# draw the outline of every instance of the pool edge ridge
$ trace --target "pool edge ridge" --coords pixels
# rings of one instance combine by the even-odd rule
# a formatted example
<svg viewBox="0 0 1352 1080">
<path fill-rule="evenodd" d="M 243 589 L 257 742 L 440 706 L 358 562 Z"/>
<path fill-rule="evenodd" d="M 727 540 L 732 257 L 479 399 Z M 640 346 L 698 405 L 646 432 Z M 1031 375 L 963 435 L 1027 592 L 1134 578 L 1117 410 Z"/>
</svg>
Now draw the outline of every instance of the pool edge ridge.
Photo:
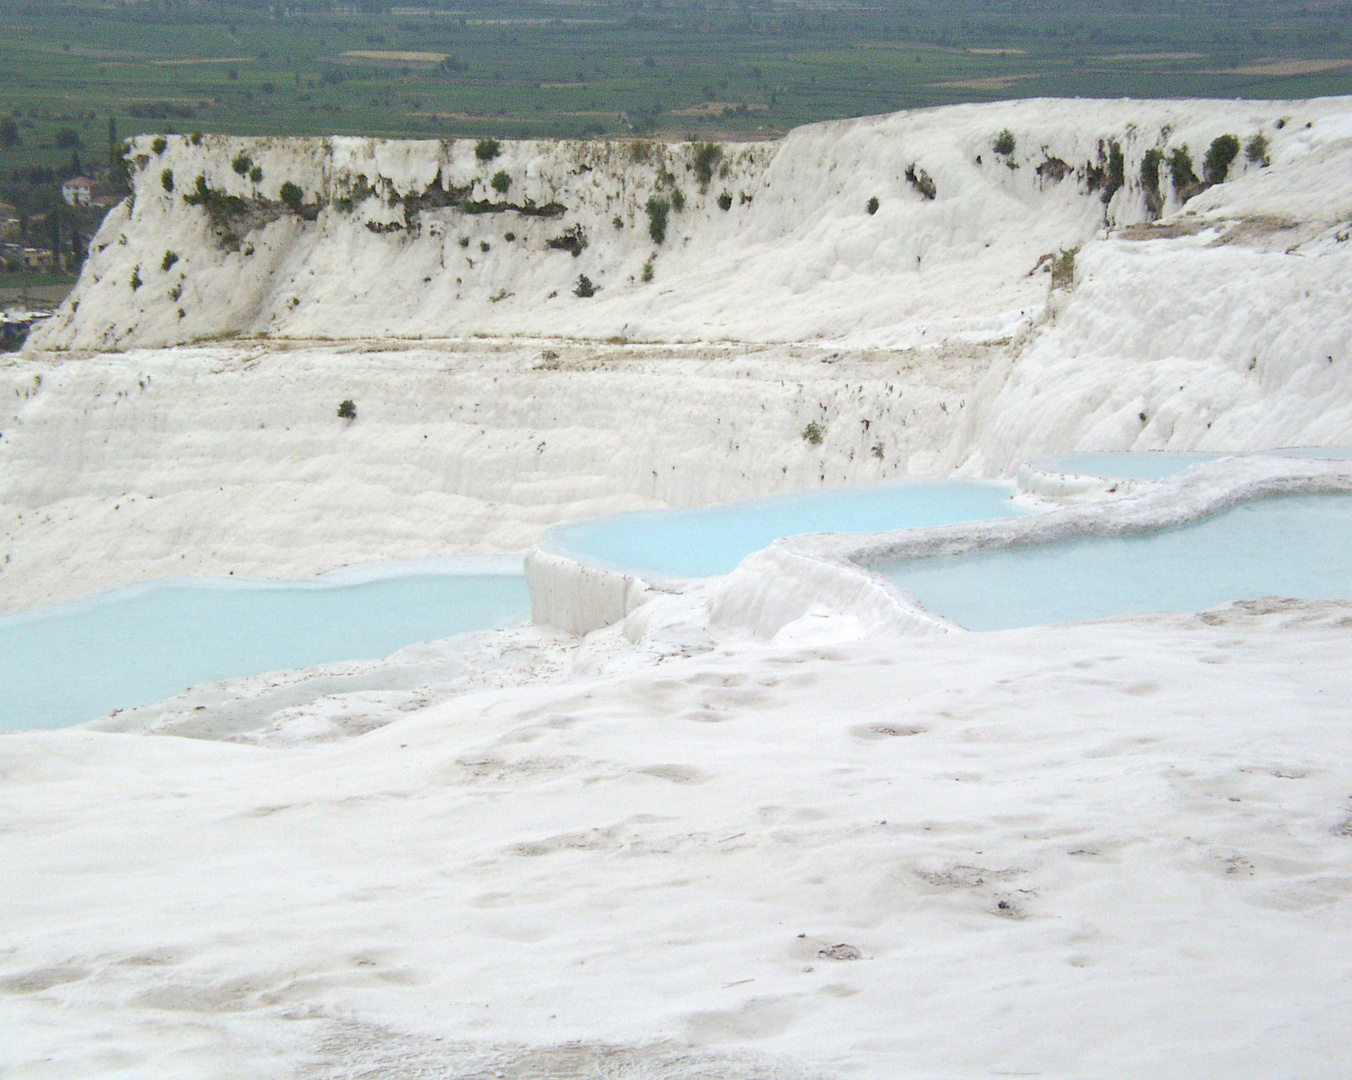
<svg viewBox="0 0 1352 1080">
<path fill-rule="evenodd" d="M 532 623 L 547 626 L 570 633 L 584 635 L 622 621 L 633 611 L 648 601 L 656 591 L 651 584 L 638 576 L 621 571 L 587 564 L 580 560 L 558 552 L 545 550 L 538 544 L 528 551 L 524 560 L 524 573 L 530 598 Z"/>
</svg>

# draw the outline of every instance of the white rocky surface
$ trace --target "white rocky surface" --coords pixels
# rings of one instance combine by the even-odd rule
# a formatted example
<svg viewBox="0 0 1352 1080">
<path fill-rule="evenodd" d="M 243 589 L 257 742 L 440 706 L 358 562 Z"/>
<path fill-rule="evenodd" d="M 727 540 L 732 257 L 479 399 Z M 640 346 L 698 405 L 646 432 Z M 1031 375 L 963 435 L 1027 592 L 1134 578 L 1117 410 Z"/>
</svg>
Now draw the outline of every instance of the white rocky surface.
<svg viewBox="0 0 1352 1080">
<path fill-rule="evenodd" d="M 753 1077 L 1109 1076 L 1342 1077 L 1349 1055 L 1352 774 L 1346 764 L 1352 608 L 1336 603 L 1256 598 L 1198 615 L 1143 617 L 997 633 L 897 636 L 865 587 L 846 598 L 830 561 L 796 598 L 742 597 L 737 619 L 709 617 L 763 560 L 716 585 L 654 599 L 585 639 L 530 627 L 408 649 L 388 660 L 222 683 L 90 728 L 0 738 L 0 1069 L 8 1077 Z M 1081 449 L 1253 450 L 1278 445 L 1352 445 L 1347 235 L 1352 219 L 1352 100 L 1290 103 L 1020 102 L 821 125 L 735 154 L 704 196 L 684 169 L 692 150 L 512 145 L 484 168 L 469 145 L 172 140 L 160 161 L 143 141 L 135 207 L 110 218 L 71 305 L 0 376 L 0 606 L 18 608 L 148 577 L 200 573 L 297 576 L 379 558 L 522 553 L 548 523 L 605 511 L 702 502 L 899 475 L 1009 475 L 1029 456 Z M 181 197 L 199 173 L 242 196 L 249 186 L 229 165 L 242 149 L 263 169 L 262 195 L 276 201 L 284 179 L 336 201 L 364 170 L 380 198 L 274 219 L 229 252 Z M 1230 179 L 1181 203 L 1172 193 L 1151 230 L 1138 170 L 1146 149 L 1189 144 L 1195 163 L 1220 133 L 1269 138 L 1269 166 L 1239 160 Z M 365 229 L 402 218 L 387 196 L 484 181 L 499 167 L 513 176 L 509 197 L 568 202 L 567 217 L 528 220 L 508 244 L 504 214 L 424 211 L 417 233 Z M 1127 183 L 1106 207 L 1081 175 L 1038 181 L 1036 165 L 1057 156 L 1082 175 L 1104 138 L 1121 141 Z M 687 196 L 645 284 L 645 205 L 664 160 Z M 1077 248 L 1073 281 L 1053 290 L 1040 256 Z M 590 240 L 577 259 L 545 243 L 574 223 Z M 1015 169 L 990 153 L 994 133 L 1016 134 Z M 936 183 L 932 202 L 904 179 L 914 162 Z M 569 291 L 580 272 L 603 286 L 585 301 Z M 1088 503 L 1064 520 L 1130 515 Z"/>
</svg>

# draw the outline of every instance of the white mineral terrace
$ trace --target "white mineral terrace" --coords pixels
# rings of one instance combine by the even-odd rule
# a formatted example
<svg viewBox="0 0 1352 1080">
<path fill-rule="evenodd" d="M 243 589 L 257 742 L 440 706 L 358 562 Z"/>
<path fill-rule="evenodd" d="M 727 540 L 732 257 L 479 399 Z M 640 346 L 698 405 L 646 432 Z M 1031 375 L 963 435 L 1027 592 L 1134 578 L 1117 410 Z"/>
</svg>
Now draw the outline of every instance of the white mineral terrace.
<svg viewBox="0 0 1352 1080">
<path fill-rule="evenodd" d="M 815 537 L 775 542 L 727 575 L 676 587 L 581 565 L 545 542 L 528 563 L 541 622 L 412 646 L 387 658 L 230 679 L 78 728 L 0 735 L 0 1073 L 18 1078 L 756 1078 L 832 1080 L 973 1076 L 1343 1078 L 1352 1055 L 1352 764 L 1352 604 L 1254 595 L 1209 610 L 965 634 L 916 605 L 882 571 L 904 556 L 1112 535 L 1196 520 L 1249 498 L 1352 489 L 1348 462 L 1235 456 L 1154 481 L 1073 478 L 1021 465 L 1077 451 L 1243 452 L 1352 445 L 1352 102 L 1026 101 L 815 125 L 770 145 L 728 146 L 702 191 L 689 145 L 512 144 L 487 172 L 468 144 L 205 138 L 136 143 L 135 200 L 110 214 L 70 302 L 0 367 L 0 611 L 14 612 L 142 581 L 195 575 L 304 579 L 358 563 L 527 554 L 549 527 L 605 513 L 692 507 L 884 479 L 1020 479 L 1024 517 L 893 535 Z M 1267 148 L 1185 202 L 1163 170 L 1157 220 L 1141 174 L 1147 151 L 1188 147 L 1194 162 L 1224 133 Z M 676 186 L 687 204 L 656 243 L 644 207 Z M 184 202 L 200 176 L 224 214 Z M 1120 189 L 1102 179 L 1113 142 L 1124 155 Z M 242 151 L 264 171 L 256 186 L 229 167 Z M 279 202 L 286 182 L 303 189 L 301 212 Z M 1008 127 L 1017 147 L 1006 159 L 991 144 Z M 506 197 L 487 185 L 499 167 L 513 179 Z"/>
</svg>

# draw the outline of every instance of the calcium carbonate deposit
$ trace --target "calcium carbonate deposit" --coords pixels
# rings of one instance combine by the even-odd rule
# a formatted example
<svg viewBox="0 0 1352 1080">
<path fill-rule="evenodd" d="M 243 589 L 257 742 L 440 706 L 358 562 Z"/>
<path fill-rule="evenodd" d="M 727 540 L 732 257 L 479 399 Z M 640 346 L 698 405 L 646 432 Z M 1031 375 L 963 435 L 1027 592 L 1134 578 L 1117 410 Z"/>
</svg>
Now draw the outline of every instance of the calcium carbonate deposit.
<svg viewBox="0 0 1352 1080">
<path fill-rule="evenodd" d="M 1346 497 L 1349 461 L 1228 454 L 1352 444 L 1352 98 L 1283 102 L 1019 101 L 820 124 L 767 144 L 513 143 L 485 164 L 472 143 L 187 137 L 132 143 L 133 197 L 109 214 L 69 302 L 0 367 L 0 609 L 12 614 L 142 581 L 198 575 L 300 579 L 359 563 L 467 556 L 523 557 L 536 622 L 411 646 L 389 657 L 213 682 L 79 728 L 0 735 L 0 1072 L 17 1077 L 554 1078 L 1342 1077 L 1352 1053 L 1352 765 L 1352 607 L 1345 600 L 1230 593 L 1219 608 L 976 633 L 924 609 L 881 572 L 901 559 L 1134 534 L 1199 521 L 1257 497 Z M 1017 481 L 1017 516 L 908 532 L 781 539 L 725 575 L 683 585 L 582 562 L 536 541 L 547 527 L 607 513 L 678 508 L 914 476 Z M 1063 455 L 1131 451 L 1199 455 L 1193 468 L 1080 475 Z M 1345 544 L 1302 548 L 1313 565 L 1345 581 Z M 1202 163 L 1227 135 L 1239 150 L 1222 174 Z"/>
</svg>

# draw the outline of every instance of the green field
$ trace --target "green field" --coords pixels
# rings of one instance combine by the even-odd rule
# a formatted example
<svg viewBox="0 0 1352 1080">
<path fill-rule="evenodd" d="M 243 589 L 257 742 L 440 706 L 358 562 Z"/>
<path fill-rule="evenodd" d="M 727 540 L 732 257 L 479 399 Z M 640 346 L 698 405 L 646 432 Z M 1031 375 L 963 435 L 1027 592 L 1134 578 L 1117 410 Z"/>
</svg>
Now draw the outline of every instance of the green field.
<svg viewBox="0 0 1352 1080">
<path fill-rule="evenodd" d="M 80 4 L 0 0 L 0 197 L 34 214 L 51 205 L 53 182 L 78 170 L 105 180 L 110 145 L 135 133 L 203 131 L 299 135 L 343 133 L 407 137 L 580 137 L 650 134 L 764 138 L 813 121 L 957 102 L 1036 96 L 1134 96 L 1303 97 L 1352 92 L 1352 3 L 1184 3 L 1179 0 L 951 0 L 945 3 L 728 2 L 483 0 L 412 6 L 242 3 L 169 0 Z"/>
<path fill-rule="evenodd" d="M 322 6 L 281 8 L 290 16 L 273 18 L 268 7 L 158 2 L 92 6 L 1 1 L 0 114 L 16 112 L 28 155 L 48 144 L 47 164 L 62 164 L 70 155 L 50 145 L 59 127 L 73 128 L 87 147 L 103 150 L 111 117 L 118 135 L 173 129 L 286 134 L 353 133 L 417 137 L 463 135 L 570 137 L 638 132 L 763 134 L 818 120 L 954 102 L 1029 96 L 1311 96 L 1352 90 L 1352 66 L 1318 68 L 1352 56 L 1352 7 L 1327 5 L 1070 2 L 1039 4 L 977 0 L 880 6 L 809 4 L 532 3 L 507 0 L 340 15 Z M 1284 75 L 1277 60 L 1307 62 Z"/>
</svg>

